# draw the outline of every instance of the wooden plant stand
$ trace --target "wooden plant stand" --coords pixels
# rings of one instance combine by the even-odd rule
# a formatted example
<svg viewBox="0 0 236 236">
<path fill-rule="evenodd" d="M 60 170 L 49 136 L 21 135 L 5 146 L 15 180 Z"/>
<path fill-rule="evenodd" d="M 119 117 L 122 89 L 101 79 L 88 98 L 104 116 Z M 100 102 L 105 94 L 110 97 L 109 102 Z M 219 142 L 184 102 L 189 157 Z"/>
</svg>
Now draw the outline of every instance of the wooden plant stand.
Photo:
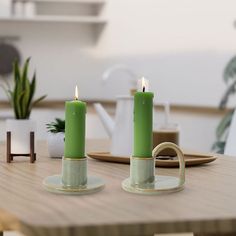
<svg viewBox="0 0 236 236">
<path fill-rule="evenodd" d="M 34 136 L 34 132 L 30 132 L 30 153 L 24 154 L 26 153 L 22 154 L 17 154 L 11 153 L 11 132 L 8 131 L 7 134 L 7 154 L 6 152 L 7 159 L 7 163 L 11 163 L 9 162 L 13 161 L 14 156 L 29 156 L 30 158 L 30 163 L 34 163 L 36 160 L 35 145 Z"/>
</svg>

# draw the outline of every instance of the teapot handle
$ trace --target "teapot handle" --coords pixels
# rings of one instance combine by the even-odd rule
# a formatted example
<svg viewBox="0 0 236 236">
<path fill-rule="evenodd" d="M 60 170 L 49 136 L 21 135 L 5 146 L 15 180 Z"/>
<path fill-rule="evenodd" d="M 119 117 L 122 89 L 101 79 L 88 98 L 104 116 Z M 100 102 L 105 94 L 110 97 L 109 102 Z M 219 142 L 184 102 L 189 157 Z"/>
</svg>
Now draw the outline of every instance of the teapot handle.
<svg viewBox="0 0 236 236">
<path fill-rule="evenodd" d="M 178 157 L 180 169 L 179 167 L 179 186 L 182 186 L 184 184 L 185 180 L 185 164 L 184 155 L 181 149 L 176 144 L 169 142 L 164 142 L 160 144 L 153 149 L 152 154 L 153 157 L 156 157 L 158 154 L 159 153 L 165 149 L 170 148 L 168 149 L 173 149 L 176 153 Z"/>
</svg>

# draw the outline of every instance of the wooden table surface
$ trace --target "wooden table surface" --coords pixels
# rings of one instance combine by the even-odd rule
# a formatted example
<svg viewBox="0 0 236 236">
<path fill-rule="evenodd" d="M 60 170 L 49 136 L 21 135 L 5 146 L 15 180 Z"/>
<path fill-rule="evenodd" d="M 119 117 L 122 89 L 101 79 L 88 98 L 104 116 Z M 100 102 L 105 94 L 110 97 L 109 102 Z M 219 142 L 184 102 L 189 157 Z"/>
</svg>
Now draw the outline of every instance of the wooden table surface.
<svg viewBox="0 0 236 236">
<path fill-rule="evenodd" d="M 49 175 L 58 174 L 61 170 L 61 161 L 57 159 L 50 159 L 47 154 L 46 143 L 42 142 L 38 145 L 37 160 L 35 164 L 30 164 L 27 158 L 16 158 L 15 162 L 8 165 L 5 161 L 5 145 L 0 145 L 0 231 L 11 229 L 20 231 L 27 235 L 58 236 L 71 236 L 78 235 L 95 236 L 106 235 L 110 236 L 131 235 L 152 235 L 156 233 L 194 232 L 198 235 L 206 235 L 203 233 L 212 233 L 212 235 L 219 235 L 225 233 L 232 233 L 229 235 L 236 235 L 236 158 L 221 156 L 214 162 L 206 165 L 186 169 L 186 185 L 184 190 L 180 192 L 155 196 L 145 196 L 128 193 L 121 189 L 121 183 L 129 174 L 129 165 L 101 162 L 89 159 L 88 163 L 90 175 L 96 175 L 106 179 L 106 186 L 104 190 L 96 194 L 77 196 L 56 195 L 45 191 L 42 186 L 43 179 Z M 87 141 L 88 151 L 106 151 L 108 146 L 107 141 Z M 160 174 L 178 174 L 176 169 L 160 168 L 156 171 Z"/>
</svg>

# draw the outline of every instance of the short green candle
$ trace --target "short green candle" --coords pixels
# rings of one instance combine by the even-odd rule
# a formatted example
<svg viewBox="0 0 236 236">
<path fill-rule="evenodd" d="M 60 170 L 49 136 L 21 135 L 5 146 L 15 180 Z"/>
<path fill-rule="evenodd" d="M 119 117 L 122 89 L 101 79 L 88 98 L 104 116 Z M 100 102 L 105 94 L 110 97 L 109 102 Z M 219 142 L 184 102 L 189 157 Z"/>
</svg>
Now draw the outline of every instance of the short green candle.
<svg viewBox="0 0 236 236">
<path fill-rule="evenodd" d="M 82 102 L 77 100 L 71 101 L 67 101 L 65 105 L 65 111 L 66 109 L 65 116 L 65 147 L 64 156 L 67 158 L 84 158 L 85 156 L 85 134 L 86 112 L 86 103 Z"/>
<path fill-rule="evenodd" d="M 136 92 L 134 98 L 134 135 L 133 156 L 136 157 L 151 157 L 152 155 L 153 141 L 153 97 L 154 97 L 153 93 L 149 92 Z"/>
</svg>

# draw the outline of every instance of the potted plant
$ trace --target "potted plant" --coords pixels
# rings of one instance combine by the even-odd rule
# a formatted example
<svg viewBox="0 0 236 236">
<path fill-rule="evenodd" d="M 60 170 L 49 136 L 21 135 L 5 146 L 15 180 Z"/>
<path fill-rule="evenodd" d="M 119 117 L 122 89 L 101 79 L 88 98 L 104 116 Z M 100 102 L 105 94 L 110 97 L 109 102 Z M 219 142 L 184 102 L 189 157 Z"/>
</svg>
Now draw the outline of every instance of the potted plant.
<svg viewBox="0 0 236 236">
<path fill-rule="evenodd" d="M 49 132 L 48 139 L 48 146 L 49 156 L 52 157 L 62 157 L 64 154 L 64 141 L 65 133 L 64 135 L 65 129 L 65 120 L 59 119 L 61 118 L 56 118 L 55 121 L 52 122 L 48 124 L 46 124 L 48 132 Z"/>
<path fill-rule="evenodd" d="M 31 131 L 35 131 L 35 122 L 29 119 L 33 107 L 47 96 L 45 95 L 33 101 L 34 97 L 36 88 L 36 74 L 35 72 L 31 80 L 29 78 L 28 71 L 30 59 L 29 57 L 25 62 L 22 69 L 20 67 L 18 61 L 15 61 L 13 65 L 14 69 L 14 82 L 13 89 L 9 88 L 5 89 L 14 112 L 15 119 L 8 119 L 6 122 L 6 129 L 11 132 L 11 152 L 15 154 L 28 154 L 30 149 L 29 134 Z"/>
<path fill-rule="evenodd" d="M 229 98 L 236 93 L 236 56 L 234 56 L 227 64 L 224 70 L 223 75 L 224 82 L 228 85 L 225 92 L 220 102 L 219 107 L 222 110 L 226 108 Z M 217 127 L 216 132 L 216 140 L 212 148 L 215 151 L 219 153 L 224 153 L 225 146 L 231 122 L 233 115 L 234 110 L 229 110 L 222 119 Z"/>
</svg>

